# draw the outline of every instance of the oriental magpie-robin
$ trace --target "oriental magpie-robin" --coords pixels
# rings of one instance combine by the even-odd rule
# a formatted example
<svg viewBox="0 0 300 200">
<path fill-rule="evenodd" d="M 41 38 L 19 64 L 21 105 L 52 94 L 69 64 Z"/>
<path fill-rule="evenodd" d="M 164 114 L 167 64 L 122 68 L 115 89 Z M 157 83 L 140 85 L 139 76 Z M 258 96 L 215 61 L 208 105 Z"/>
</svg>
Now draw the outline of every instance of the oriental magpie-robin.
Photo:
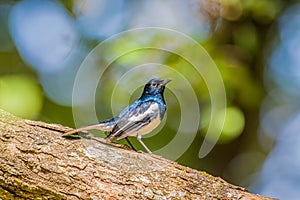
<svg viewBox="0 0 300 200">
<path fill-rule="evenodd" d="M 165 85 L 171 81 L 171 79 L 164 80 L 157 78 L 152 78 L 145 86 L 143 92 L 140 98 L 132 103 L 123 110 L 119 115 L 115 117 L 101 122 L 97 124 L 91 125 L 77 129 L 71 131 L 64 134 L 63 136 L 68 136 L 78 132 L 94 129 L 111 132 L 105 139 L 110 140 L 116 138 L 117 140 L 126 139 L 132 147 L 133 147 L 127 138 L 129 136 L 136 136 L 141 145 L 146 149 L 148 153 L 152 153 L 151 152 L 148 147 L 142 142 L 141 137 L 143 135 L 149 133 L 159 125 L 163 118 L 166 110 L 166 106 L 163 94 L 165 89 Z"/>
</svg>

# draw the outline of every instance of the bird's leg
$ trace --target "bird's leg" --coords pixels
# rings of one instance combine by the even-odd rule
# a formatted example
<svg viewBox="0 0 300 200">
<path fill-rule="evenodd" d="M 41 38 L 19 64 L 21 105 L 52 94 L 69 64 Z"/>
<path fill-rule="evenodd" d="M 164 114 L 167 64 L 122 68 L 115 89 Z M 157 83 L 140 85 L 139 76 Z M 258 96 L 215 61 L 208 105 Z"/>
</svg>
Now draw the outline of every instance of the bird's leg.
<svg viewBox="0 0 300 200">
<path fill-rule="evenodd" d="M 130 146 L 134 151 L 137 151 L 133 145 L 132 144 L 127 137 L 125 139 Z"/>
<path fill-rule="evenodd" d="M 149 148 L 145 145 L 141 139 L 142 138 L 141 134 L 138 133 L 136 137 L 137 137 L 137 139 L 140 143 L 146 150 L 148 153 L 152 153 Z"/>
</svg>

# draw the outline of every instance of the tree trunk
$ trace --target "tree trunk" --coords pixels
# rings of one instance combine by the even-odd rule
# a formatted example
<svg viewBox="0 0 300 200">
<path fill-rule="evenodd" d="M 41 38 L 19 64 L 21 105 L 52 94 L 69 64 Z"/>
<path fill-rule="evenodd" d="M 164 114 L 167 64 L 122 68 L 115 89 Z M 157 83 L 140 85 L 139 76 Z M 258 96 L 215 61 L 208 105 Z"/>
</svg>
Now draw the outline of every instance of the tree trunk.
<svg viewBox="0 0 300 200">
<path fill-rule="evenodd" d="M 108 144 L 103 139 L 87 138 L 72 140 L 61 137 L 62 133 L 71 129 L 60 125 L 48 124 L 41 122 L 20 119 L 0 110 L 0 198 L 5 199 L 271 199 L 250 193 L 243 188 L 229 184 L 220 178 L 214 177 L 208 174 L 182 166 L 158 156 L 125 149 L 120 145 Z"/>
</svg>

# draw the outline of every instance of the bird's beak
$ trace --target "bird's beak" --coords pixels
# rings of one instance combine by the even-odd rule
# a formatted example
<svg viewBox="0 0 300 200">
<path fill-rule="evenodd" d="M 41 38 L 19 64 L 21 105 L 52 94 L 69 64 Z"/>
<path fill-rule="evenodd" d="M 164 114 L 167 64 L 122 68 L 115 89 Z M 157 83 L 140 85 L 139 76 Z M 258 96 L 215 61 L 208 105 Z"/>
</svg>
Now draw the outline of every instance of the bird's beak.
<svg viewBox="0 0 300 200">
<path fill-rule="evenodd" d="M 162 86 L 164 86 L 171 81 L 173 80 L 171 79 L 166 79 L 165 81 L 164 79 L 161 83 Z"/>
</svg>

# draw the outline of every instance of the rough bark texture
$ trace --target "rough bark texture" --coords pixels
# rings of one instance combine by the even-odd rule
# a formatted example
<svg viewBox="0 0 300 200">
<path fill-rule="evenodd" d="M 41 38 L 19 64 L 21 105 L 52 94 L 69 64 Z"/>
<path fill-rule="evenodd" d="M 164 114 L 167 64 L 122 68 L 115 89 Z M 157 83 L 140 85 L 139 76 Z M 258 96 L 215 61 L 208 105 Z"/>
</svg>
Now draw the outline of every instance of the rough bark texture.
<svg viewBox="0 0 300 200">
<path fill-rule="evenodd" d="M 69 140 L 61 137 L 62 133 L 71 129 L 63 126 L 19 119 L 0 110 L 0 198 L 5 199 L 271 199 L 249 193 L 243 188 L 232 185 L 219 178 L 214 177 L 208 174 L 178 164 L 155 155 L 140 153 L 122 148 L 118 145 L 107 144 L 103 142 L 90 139 Z"/>
</svg>

